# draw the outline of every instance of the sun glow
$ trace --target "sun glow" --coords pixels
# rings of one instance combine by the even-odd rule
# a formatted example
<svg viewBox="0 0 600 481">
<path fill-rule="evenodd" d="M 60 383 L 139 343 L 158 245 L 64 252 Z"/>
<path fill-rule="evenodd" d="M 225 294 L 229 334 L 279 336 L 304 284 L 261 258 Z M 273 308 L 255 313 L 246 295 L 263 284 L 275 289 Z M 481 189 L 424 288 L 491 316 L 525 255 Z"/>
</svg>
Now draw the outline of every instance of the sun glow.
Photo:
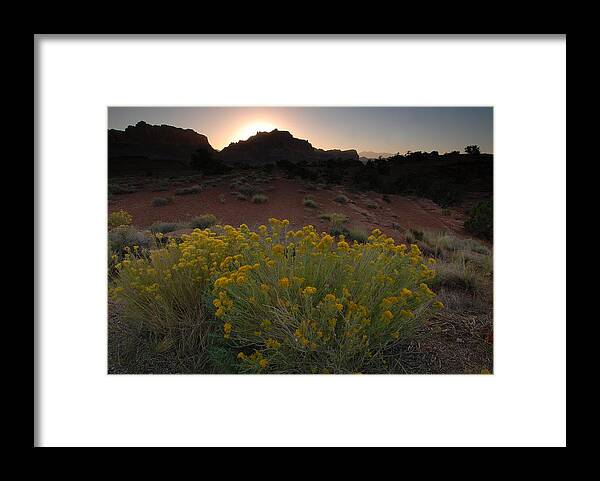
<svg viewBox="0 0 600 481">
<path fill-rule="evenodd" d="M 256 121 L 242 126 L 239 130 L 238 129 L 232 137 L 232 142 L 236 142 L 240 140 L 245 140 L 254 135 L 258 132 L 270 132 L 278 127 L 273 124 L 268 122 L 260 121 Z"/>
</svg>

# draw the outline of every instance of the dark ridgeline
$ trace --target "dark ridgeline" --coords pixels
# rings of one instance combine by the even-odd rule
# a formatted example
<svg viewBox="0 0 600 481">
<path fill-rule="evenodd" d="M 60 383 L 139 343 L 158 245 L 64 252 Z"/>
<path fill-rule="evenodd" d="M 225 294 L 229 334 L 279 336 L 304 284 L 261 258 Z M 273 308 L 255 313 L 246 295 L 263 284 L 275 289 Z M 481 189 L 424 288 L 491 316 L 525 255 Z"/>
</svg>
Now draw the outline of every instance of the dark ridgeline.
<svg viewBox="0 0 600 481">
<path fill-rule="evenodd" d="M 219 152 L 220 159 L 228 163 L 248 163 L 255 165 L 274 164 L 282 160 L 291 162 L 316 161 L 338 158 L 349 160 L 358 160 L 358 153 L 354 150 L 324 150 L 315 148 L 306 140 L 294 138 L 290 132 L 276 129 L 270 132 L 260 132 L 246 140 L 232 143 Z"/>
<path fill-rule="evenodd" d="M 191 155 L 199 148 L 208 152 L 214 151 L 206 136 L 198 133 L 191 129 L 184 129 L 166 125 L 154 126 L 141 121 L 134 126 L 129 126 L 124 130 L 108 129 L 108 175 L 157 173 L 184 170 L 190 170 Z"/>
<path fill-rule="evenodd" d="M 478 146 L 466 146 L 465 153 L 411 152 L 373 160 L 360 157 L 355 150 L 325 150 L 314 148 L 307 140 L 297 139 L 288 131 L 260 132 L 246 140 L 232 143 L 220 151 L 213 149 L 206 136 L 189 129 L 183 129 L 165 125 L 155 126 L 141 122 L 122 131 L 112 129 L 108 131 L 108 162 L 109 176 L 122 175 L 177 175 L 201 171 L 207 174 L 220 174 L 232 169 L 272 169 L 276 167 L 288 176 L 329 183 L 348 184 L 358 189 L 418 196 L 429 198 L 444 206 L 463 203 L 471 204 L 480 199 L 491 198 L 493 187 L 493 154 L 480 153 Z"/>
<path fill-rule="evenodd" d="M 108 131 L 108 150 L 109 174 L 124 173 L 138 173 L 142 171 L 171 170 L 196 168 L 202 170 L 201 160 L 208 162 L 212 159 L 229 165 L 244 164 L 255 166 L 275 163 L 279 161 L 301 162 L 321 161 L 336 158 L 351 160 L 359 160 L 356 150 L 325 150 L 314 148 L 307 140 L 297 139 L 289 132 L 275 129 L 271 132 L 260 132 L 246 140 L 233 143 L 218 152 L 210 144 L 207 137 L 190 129 L 182 129 L 166 125 L 154 126 L 142 121 L 133 126 L 129 126 L 123 131 L 112 129 Z"/>
</svg>

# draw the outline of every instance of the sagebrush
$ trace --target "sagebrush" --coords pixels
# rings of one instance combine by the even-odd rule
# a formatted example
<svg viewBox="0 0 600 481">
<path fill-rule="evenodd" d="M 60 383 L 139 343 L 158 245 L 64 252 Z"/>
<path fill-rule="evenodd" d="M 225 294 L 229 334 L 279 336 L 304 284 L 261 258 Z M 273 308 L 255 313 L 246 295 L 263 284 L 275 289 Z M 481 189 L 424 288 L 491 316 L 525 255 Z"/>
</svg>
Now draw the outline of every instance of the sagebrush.
<svg viewBox="0 0 600 481">
<path fill-rule="evenodd" d="M 269 227 L 262 225 L 254 232 L 244 225 L 237 228 L 226 226 L 194 231 L 180 242 L 169 240 L 167 245 L 139 258 L 128 256 L 119 264 L 109 293 L 121 305 L 123 318 L 172 349 L 191 349 L 198 354 L 218 352 L 218 359 L 229 359 L 233 372 L 274 373 L 328 373 L 379 372 L 386 363 L 386 354 L 397 344 L 410 337 L 417 326 L 429 316 L 433 307 L 441 307 L 427 283 L 434 279 L 433 260 L 426 260 L 416 245 L 395 244 L 394 240 L 375 230 L 365 243 L 347 242 L 343 236 L 336 238 L 328 234 L 318 234 L 311 225 L 298 230 L 288 230 L 289 222 L 271 219 Z"/>
</svg>

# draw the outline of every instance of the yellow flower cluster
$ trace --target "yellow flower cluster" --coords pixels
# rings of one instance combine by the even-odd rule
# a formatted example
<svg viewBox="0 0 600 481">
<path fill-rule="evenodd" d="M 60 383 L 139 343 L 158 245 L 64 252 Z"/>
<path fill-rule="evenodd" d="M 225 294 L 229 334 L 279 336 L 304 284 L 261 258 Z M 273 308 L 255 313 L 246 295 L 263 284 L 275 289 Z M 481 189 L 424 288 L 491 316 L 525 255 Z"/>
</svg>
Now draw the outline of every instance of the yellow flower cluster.
<svg viewBox="0 0 600 481">
<path fill-rule="evenodd" d="M 374 230 L 366 243 L 348 242 L 341 236 L 338 243 L 330 234 L 317 232 L 312 225 L 291 231 L 287 220 L 269 219 L 270 227 L 262 225 L 254 232 L 247 227 L 216 226 L 211 229 L 195 230 L 177 242 L 172 240 L 146 257 L 127 256 L 117 267 L 118 275 L 110 294 L 122 301 L 131 314 L 154 330 L 175 327 L 180 318 L 197 319 L 203 308 L 202 303 L 208 293 L 211 297 L 215 315 L 221 322 L 223 337 L 229 345 L 243 351 L 238 355 L 240 369 L 249 371 L 294 372 L 321 371 L 325 368 L 338 372 L 356 372 L 364 362 L 371 362 L 392 344 L 404 338 L 430 310 L 435 295 L 426 284 L 435 274 L 416 245 L 398 245 L 378 229 Z"/>
<path fill-rule="evenodd" d="M 226 295 L 231 304 L 219 313 L 220 318 L 234 327 L 227 337 L 233 345 L 244 349 L 262 345 L 255 353 L 261 353 L 272 372 L 300 372 L 338 363 L 337 369 L 356 369 L 351 365 L 357 357 L 371 359 L 391 344 L 400 340 L 428 313 L 434 294 L 425 282 L 435 275 L 417 246 L 396 245 L 394 241 L 375 229 L 366 244 L 346 242 L 343 238 L 338 242 L 329 234 L 318 234 L 312 225 L 295 231 L 287 231 L 288 222 L 270 219 L 271 228 L 259 226 L 255 242 L 260 248 L 249 247 L 254 257 L 245 254 L 244 261 L 248 266 L 243 283 L 232 281 L 239 275 L 240 267 L 221 274 L 215 285 L 215 295 Z M 244 355 L 242 370 L 266 369 Z M 310 358 L 315 365 L 301 367 Z"/>
<path fill-rule="evenodd" d="M 132 221 L 132 217 L 127 211 L 122 210 L 112 212 L 108 216 L 108 227 L 111 228 L 115 228 L 115 227 L 131 225 Z"/>
</svg>

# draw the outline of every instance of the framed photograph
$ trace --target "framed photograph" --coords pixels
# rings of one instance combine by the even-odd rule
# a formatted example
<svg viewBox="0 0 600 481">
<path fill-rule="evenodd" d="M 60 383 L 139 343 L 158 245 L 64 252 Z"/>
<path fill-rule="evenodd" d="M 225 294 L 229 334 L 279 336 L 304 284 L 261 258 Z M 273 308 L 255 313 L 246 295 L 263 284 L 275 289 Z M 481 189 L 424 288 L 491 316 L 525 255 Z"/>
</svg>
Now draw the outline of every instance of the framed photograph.
<svg viewBox="0 0 600 481">
<path fill-rule="evenodd" d="M 108 372 L 131 374 L 493 374 L 493 109 L 489 107 L 174 107 L 108 107 L 108 195 L 109 303 Z"/>
<path fill-rule="evenodd" d="M 34 446 L 566 446 L 566 180 L 566 36 L 218 36 L 38 36 L 34 36 L 35 199 Z"/>
</svg>

